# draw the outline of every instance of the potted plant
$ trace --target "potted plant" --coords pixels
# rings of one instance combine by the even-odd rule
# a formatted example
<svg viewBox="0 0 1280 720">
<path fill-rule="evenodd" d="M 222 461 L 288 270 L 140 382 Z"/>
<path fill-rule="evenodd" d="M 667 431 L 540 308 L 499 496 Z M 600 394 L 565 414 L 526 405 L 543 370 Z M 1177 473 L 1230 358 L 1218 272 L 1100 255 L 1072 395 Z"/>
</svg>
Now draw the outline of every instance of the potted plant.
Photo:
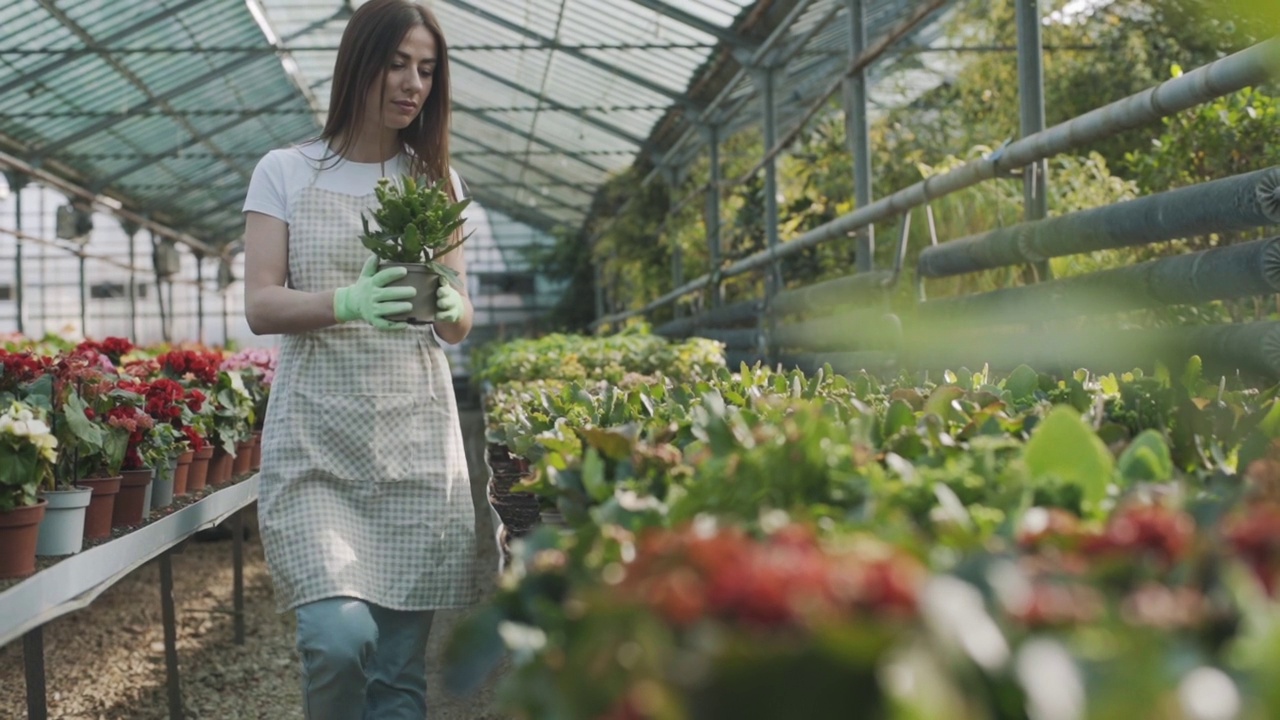
<svg viewBox="0 0 1280 720">
<path fill-rule="evenodd" d="M 64 450 L 60 457 L 58 472 L 60 477 L 93 490 L 84 520 L 84 534 L 87 539 L 109 538 L 116 499 L 123 479 L 120 473 L 128 445 L 129 431 L 117 423 L 113 426 L 108 419 L 112 402 L 106 398 L 101 384 L 85 384 L 78 387 L 66 387 L 56 420 L 57 433 Z"/>
<path fill-rule="evenodd" d="M 57 457 L 57 441 L 35 408 L 12 399 L 0 417 L 0 578 L 23 577 L 34 573 L 36 550 L 40 527 L 46 511 L 47 500 L 38 496 L 38 489 L 52 474 L 52 469 Z"/>
<path fill-rule="evenodd" d="M 121 378 L 109 395 L 116 400 L 115 406 L 108 412 L 108 424 L 128 432 L 126 449 L 121 469 L 121 489 L 115 501 L 111 525 L 115 527 L 138 524 L 146 516 L 149 505 L 148 498 L 154 473 L 153 467 L 147 463 L 143 456 L 143 449 L 149 434 L 155 426 L 155 421 L 144 409 L 147 384 L 134 380 Z"/>
<path fill-rule="evenodd" d="M 386 316 L 389 320 L 417 324 L 433 323 L 436 312 L 436 294 L 442 280 L 458 287 L 458 272 L 436 260 L 461 246 L 471 236 L 458 236 L 464 221 L 462 214 L 470 202 L 470 198 L 454 203 L 450 198 L 445 185 L 450 180 L 442 179 L 432 184 L 421 183 L 407 175 L 399 185 L 386 178 L 380 181 L 375 191 L 379 204 L 370 217 L 362 216 L 363 229 L 362 242 L 380 261 L 379 268 L 402 266 L 409 271 L 405 277 L 391 283 L 388 287 L 405 286 L 415 287 L 416 293 L 411 302 L 414 307 L 406 313 Z M 377 227 L 371 228 L 370 219 Z"/>
</svg>

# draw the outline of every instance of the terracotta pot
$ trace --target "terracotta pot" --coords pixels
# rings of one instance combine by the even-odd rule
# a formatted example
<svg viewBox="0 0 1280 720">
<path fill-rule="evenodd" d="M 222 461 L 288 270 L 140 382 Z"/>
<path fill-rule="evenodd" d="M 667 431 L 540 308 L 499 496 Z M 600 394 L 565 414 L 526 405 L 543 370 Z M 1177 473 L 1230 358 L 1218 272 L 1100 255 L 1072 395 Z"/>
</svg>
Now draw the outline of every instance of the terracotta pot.
<svg viewBox="0 0 1280 720">
<path fill-rule="evenodd" d="M 178 455 L 177 460 L 177 464 L 174 471 L 174 478 L 173 497 L 179 497 L 187 494 L 188 490 L 188 482 L 190 466 L 193 460 L 194 451 L 188 450 Z"/>
<path fill-rule="evenodd" d="M 219 486 L 227 484 L 232 476 L 232 456 L 219 446 L 214 450 L 208 466 L 207 479 L 207 486 Z"/>
<path fill-rule="evenodd" d="M 36 566 L 36 546 L 40 524 L 45 514 L 47 501 L 42 498 L 34 505 L 20 507 L 10 511 L 0 513 L 0 579 L 25 577 L 34 573 Z"/>
<path fill-rule="evenodd" d="M 437 310 L 437 294 L 442 278 L 422 263 L 401 263 L 384 261 L 379 263 L 379 269 L 394 267 L 405 267 L 408 271 L 405 277 L 388 283 L 385 287 L 413 287 L 417 294 L 409 301 L 413 307 L 405 313 L 385 315 L 388 320 L 407 323 L 411 325 L 433 324 Z"/>
<path fill-rule="evenodd" d="M 153 478 L 154 472 L 150 467 L 140 469 L 122 471 L 120 490 L 116 498 L 111 522 L 112 528 L 139 524 L 148 514 L 149 509 L 146 504 L 147 489 Z"/>
<path fill-rule="evenodd" d="M 203 491 L 207 483 L 209 464 L 214 452 L 214 446 L 206 444 L 201 450 L 195 453 L 189 469 L 187 481 L 187 493 L 195 493 Z"/>
<path fill-rule="evenodd" d="M 251 471 L 252 451 L 253 444 L 251 440 L 237 443 L 236 448 L 236 455 L 233 462 L 232 471 L 233 475 L 238 477 Z"/>
<path fill-rule="evenodd" d="M 261 468 L 262 438 L 262 431 L 258 430 L 253 432 L 252 451 L 250 466 L 250 471 L 256 471 Z"/>
<path fill-rule="evenodd" d="M 75 482 L 79 486 L 91 488 L 93 492 L 85 516 L 85 539 L 98 539 L 110 537 L 115 504 L 121 485 L 122 479 L 120 475 L 110 477 L 86 478 Z"/>
</svg>

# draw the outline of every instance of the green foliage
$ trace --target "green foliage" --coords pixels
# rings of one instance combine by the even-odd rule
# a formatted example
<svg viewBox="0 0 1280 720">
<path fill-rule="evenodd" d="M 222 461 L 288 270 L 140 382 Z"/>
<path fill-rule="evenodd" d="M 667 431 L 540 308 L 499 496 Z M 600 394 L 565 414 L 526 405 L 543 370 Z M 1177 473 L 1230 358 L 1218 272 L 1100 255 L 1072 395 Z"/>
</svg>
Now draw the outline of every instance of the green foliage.
<svg viewBox="0 0 1280 720">
<path fill-rule="evenodd" d="M 462 213 L 470 203 L 470 198 L 453 203 L 446 190 L 449 179 L 442 179 L 433 184 L 419 183 L 407 175 L 399 184 L 384 177 L 374 190 L 380 205 L 371 212 L 371 216 L 362 215 L 363 234 L 361 240 L 365 247 L 384 262 L 427 264 L 436 273 L 456 284 L 457 272 L 434 260 L 458 248 L 470 235 L 454 240 L 464 221 Z M 371 230 L 370 219 L 376 225 Z"/>
</svg>

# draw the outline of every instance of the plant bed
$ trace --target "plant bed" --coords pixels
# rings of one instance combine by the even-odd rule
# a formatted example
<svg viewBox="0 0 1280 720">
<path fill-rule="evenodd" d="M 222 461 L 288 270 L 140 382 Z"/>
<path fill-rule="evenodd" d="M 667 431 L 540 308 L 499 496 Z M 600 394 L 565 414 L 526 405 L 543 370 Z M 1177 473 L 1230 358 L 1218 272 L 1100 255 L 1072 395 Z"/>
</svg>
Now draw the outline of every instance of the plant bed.
<svg viewBox="0 0 1280 720">
<path fill-rule="evenodd" d="M 512 490 L 523 478 L 531 476 L 527 471 L 522 471 L 520 459 L 511 455 L 504 446 L 489 444 L 488 449 L 488 460 L 492 473 L 492 480 L 489 487 L 489 500 L 506 528 L 505 539 L 522 537 L 539 523 L 540 515 L 539 499 L 535 495 Z"/>
</svg>

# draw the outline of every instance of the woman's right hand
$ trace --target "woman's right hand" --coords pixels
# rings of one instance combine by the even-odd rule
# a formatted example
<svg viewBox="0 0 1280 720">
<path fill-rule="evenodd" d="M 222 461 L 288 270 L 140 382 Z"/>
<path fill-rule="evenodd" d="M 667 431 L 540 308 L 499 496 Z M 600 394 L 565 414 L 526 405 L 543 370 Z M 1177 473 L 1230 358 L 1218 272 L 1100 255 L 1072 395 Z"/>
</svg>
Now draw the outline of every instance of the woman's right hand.
<svg viewBox="0 0 1280 720">
<path fill-rule="evenodd" d="M 352 285 L 336 289 L 334 296 L 334 314 L 339 323 L 362 319 L 377 328 L 385 330 L 397 330 L 407 327 L 407 323 L 388 321 L 385 316 L 409 311 L 413 307 L 408 301 L 415 296 L 416 290 L 411 287 L 385 287 L 390 283 L 405 276 L 408 270 L 403 267 L 392 267 L 378 271 L 378 258 L 372 255 L 365 264 L 358 280 Z"/>
</svg>

